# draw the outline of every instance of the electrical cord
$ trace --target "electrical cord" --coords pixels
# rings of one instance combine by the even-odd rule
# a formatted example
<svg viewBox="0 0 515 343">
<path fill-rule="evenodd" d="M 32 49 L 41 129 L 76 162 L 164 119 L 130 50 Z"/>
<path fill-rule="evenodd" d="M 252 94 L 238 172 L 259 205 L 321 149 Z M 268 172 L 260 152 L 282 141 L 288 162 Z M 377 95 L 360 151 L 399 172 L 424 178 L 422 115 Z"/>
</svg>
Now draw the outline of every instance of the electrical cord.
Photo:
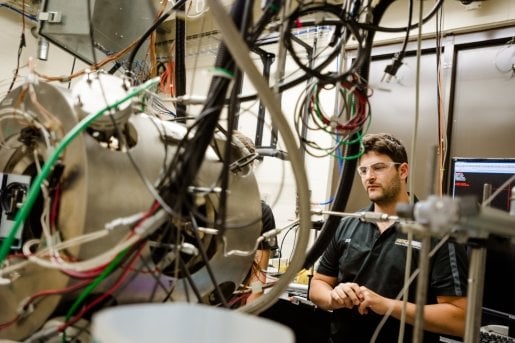
<svg viewBox="0 0 515 343">
<path fill-rule="evenodd" d="M 354 21 L 345 19 L 346 13 L 341 7 L 336 5 L 312 3 L 307 5 L 299 6 L 288 18 L 286 31 L 287 33 L 283 42 L 286 48 L 297 65 L 307 73 L 311 77 L 316 77 L 318 80 L 330 83 L 334 83 L 345 78 L 358 69 L 363 61 L 362 57 L 363 45 L 363 39 Z M 330 25 L 334 27 L 333 38 L 329 43 L 327 48 L 333 48 L 330 52 L 326 54 L 325 59 L 314 67 L 310 63 L 306 64 L 302 62 L 294 47 L 295 36 L 294 32 L 297 30 L 302 30 L 308 27 L 314 26 L 318 28 L 324 28 Z M 357 42 L 357 56 L 352 65 L 348 70 L 342 73 L 338 73 L 332 72 L 322 73 L 322 70 L 340 54 L 342 49 L 342 44 L 348 40 L 351 36 L 355 38 Z M 301 20 L 303 16 L 311 16 L 313 15 L 324 17 L 315 21 Z M 327 13 L 337 18 L 337 20 L 326 20 L 322 13 Z M 324 49 L 313 58 L 314 62 L 320 56 Z M 342 35 L 342 29 L 345 29 Z"/>
<path fill-rule="evenodd" d="M 272 301 L 278 297 L 288 285 L 300 268 L 302 256 L 304 255 L 307 244 L 309 233 L 310 222 L 308 185 L 302 160 L 296 146 L 295 139 L 282 113 L 280 105 L 274 93 L 270 90 L 269 85 L 265 82 L 247 53 L 246 49 L 240 48 L 245 45 L 241 36 L 228 17 L 223 7 L 216 0 L 210 0 L 210 6 L 213 16 L 220 27 L 223 36 L 227 45 L 241 69 L 244 71 L 260 95 L 264 104 L 269 110 L 272 116 L 272 120 L 281 133 L 284 142 L 288 151 L 299 194 L 299 200 L 301 233 L 298 238 L 292 262 L 286 273 L 269 292 L 258 298 L 257 300 L 238 309 L 244 312 L 255 313 L 263 310 L 272 304 Z"/>
<path fill-rule="evenodd" d="M 357 163 L 357 158 L 345 160 L 342 168 L 331 210 L 337 212 L 342 212 L 345 208 L 350 195 Z M 329 215 L 320 230 L 320 235 L 306 254 L 303 269 L 310 269 L 321 255 L 334 235 L 340 221 L 338 217 Z M 364 80 L 368 79 L 369 69 L 369 64 L 371 53 L 371 49 L 374 37 L 374 31 L 369 31 L 364 45 L 365 49 L 362 54 L 363 62 L 357 73 Z M 374 7 L 372 15 L 372 20 L 375 24 L 379 23 L 387 9 L 393 2 L 393 0 L 382 0 Z M 359 156 L 362 148 L 361 144 L 357 143 L 347 145 L 345 152 L 347 156 Z M 350 140 L 358 142 L 361 132 L 357 131 Z"/>
<path fill-rule="evenodd" d="M 3 323 L 0 323 L 0 330 L 4 329 L 12 325 L 18 321 L 22 317 L 24 317 L 29 308 L 33 307 L 36 300 L 40 298 L 56 295 L 68 294 L 84 287 L 90 283 L 90 280 L 86 280 L 75 284 L 69 287 L 61 289 L 47 290 L 40 291 L 31 295 L 31 296 L 27 298 L 22 300 L 18 307 L 18 313 L 15 318 Z"/>
<path fill-rule="evenodd" d="M 126 278 L 130 269 L 128 268 L 124 270 L 112 286 L 101 295 L 86 306 L 74 317 L 72 318 L 73 313 L 77 311 L 79 306 L 85 301 L 87 296 L 103 281 L 112 273 L 115 268 L 119 266 L 130 250 L 126 249 L 119 254 L 117 256 L 106 268 L 79 296 L 69 309 L 66 315 L 64 324 L 58 327 L 58 331 L 62 332 L 62 339 L 63 343 L 67 342 L 65 329 L 75 323 L 93 308 L 102 302 L 116 290 L 118 289 Z M 129 261 L 129 265 L 132 265 L 135 261 L 137 257 L 139 257 L 145 245 L 141 243 L 141 246 L 136 249 Z"/>
<path fill-rule="evenodd" d="M 283 0 L 267 0 L 267 1 L 264 7 L 262 15 L 254 26 L 248 33 L 247 40 L 250 44 L 254 44 L 259 37 L 263 32 L 265 28 L 271 21 L 274 16 L 276 16 L 282 7 L 283 3 Z"/>
<path fill-rule="evenodd" d="M 171 14 L 186 3 L 186 0 L 179 0 L 166 12 L 156 20 L 152 26 L 148 28 L 146 32 L 138 39 L 134 46 L 128 59 L 127 66 L 127 73 L 130 77 L 133 73 L 133 67 L 135 58 L 139 50 L 145 41 Z"/>
<path fill-rule="evenodd" d="M 24 8 L 25 10 L 25 0 L 22 0 L 22 33 L 21 31 L 20 41 L 17 54 L 17 62 L 16 69 L 15 69 L 12 81 L 8 89 L 7 93 L 11 92 L 13 88 L 19 72 L 20 65 L 20 61 L 23 48 L 26 47 L 25 30 L 26 26 L 25 21 Z"/>
<path fill-rule="evenodd" d="M 417 23 L 409 25 L 405 27 L 396 27 L 398 28 L 390 27 L 383 27 L 378 25 L 358 22 L 357 24 L 362 28 L 367 30 L 374 31 L 386 32 L 395 33 L 407 31 L 414 29 L 419 27 L 420 23 L 424 24 L 432 18 L 442 6 L 445 0 L 439 0 L 425 17 L 421 18 L 423 19 Z M 379 5 L 383 6 L 388 6 L 396 0 L 382 0 L 378 6 L 376 4 L 376 9 Z"/>
<path fill-rule="evenodd" d="M 227 190 L 229 186 L 229 172 L 231 167 L 228 163 L 224 163 L 222 168 L 221 179 L 221 191 L 219 201 L 219 216 L 217 219 L 218 223 L 216 223 L 215 228 L 220 227 L 225 229 L 226 225 L 227 201 Z M 235 5 L 231 11 L 233 16 L 238 15 L 242 18 L 235 22 L 238 26 L 239 30 L 245 34 L 250 26 L 253 1 L 242 1 L 242 7 Z M 239 106 L 239 102 L 237 100 L 237 92 L 239 93 L 237 82 L 233 82 L 233 90 L 231 98 L 233 100 L 227 114 L 227 128 L 236 128 L 236 110 Z M 225 146 L 224 157 L 224 161 L 231 162 L 232 151 L 232 147 L 231 149 L 233 134 L 227 136 L 227 142 Z M 236 80 L 241 80 L 241 72 L 236 67 L 235 70 Z"/>
<path fill-rule="evenodd" d="M 399 52 L 395 54 L 391 64 L 387 65 L 385 69 L 385 74 L 387 82 L 392 78 L 390 77 L 395 77 L 398 70 L 403 63 L 404 58 L 409 38 L 409 34 L 410 30 L 407 28 L 403 44 Z M 409 0 L 409 5 L 408 9 L 409 13 L 408 16 L 408 27 L 411 27 L 412 19 L 413 4 L 413 0 Z"/>
<path fill-rule="evenodd" d="M 194 236 L 197 242 L 198 247 L 205 264 L 206 269 L 214 287 L 216 293 L 223 307 L 227 308 L 228 306 L 225 296 L 221 290 L 212 269 L 210 265 L 209 259 L 205 250 L 203 247 L 202 242 L 198 233 L 198 226 L 194 217 L 195 216 L 191 216 L 191 221 L 193 225 L 193 230 Z"/>
</svg>

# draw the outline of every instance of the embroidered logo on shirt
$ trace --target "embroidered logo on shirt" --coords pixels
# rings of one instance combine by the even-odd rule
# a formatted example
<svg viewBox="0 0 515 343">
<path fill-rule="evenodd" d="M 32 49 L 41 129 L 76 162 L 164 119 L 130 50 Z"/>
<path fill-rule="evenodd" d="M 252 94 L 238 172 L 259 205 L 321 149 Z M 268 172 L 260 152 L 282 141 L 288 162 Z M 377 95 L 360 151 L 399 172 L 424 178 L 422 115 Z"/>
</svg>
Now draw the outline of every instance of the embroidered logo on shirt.
<svg viewBox="0 0 515 343">
<path fill-rule="evenodd" d="M 409 241 L 406 239 L 397 238 L 395 242 L 396 246 L 397 245 L 408 247 L 409 245 Z M 413 240 L 412 239 L 411 244 L 412 248 L 419 249 L 421 248 L 421 242 Z"/>
</svg>

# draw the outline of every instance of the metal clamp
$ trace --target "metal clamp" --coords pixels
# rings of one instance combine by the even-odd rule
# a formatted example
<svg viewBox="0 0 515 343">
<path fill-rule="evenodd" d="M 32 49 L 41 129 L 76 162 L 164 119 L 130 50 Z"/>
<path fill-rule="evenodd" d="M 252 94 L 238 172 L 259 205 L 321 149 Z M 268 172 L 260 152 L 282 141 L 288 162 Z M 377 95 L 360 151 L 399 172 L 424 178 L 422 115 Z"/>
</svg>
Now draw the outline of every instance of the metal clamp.
<svg viewBox="0 0 515 343">
<path fill-rule="evenodd" d="M 62 20 L 62 13 L 60 12 L 54 11 L 51 11 L 47 12 L 40 12 L 38 15 L 38 20 L 41 21 L 46 21 L 49 23 L 60 23 Z"/>
</svg>

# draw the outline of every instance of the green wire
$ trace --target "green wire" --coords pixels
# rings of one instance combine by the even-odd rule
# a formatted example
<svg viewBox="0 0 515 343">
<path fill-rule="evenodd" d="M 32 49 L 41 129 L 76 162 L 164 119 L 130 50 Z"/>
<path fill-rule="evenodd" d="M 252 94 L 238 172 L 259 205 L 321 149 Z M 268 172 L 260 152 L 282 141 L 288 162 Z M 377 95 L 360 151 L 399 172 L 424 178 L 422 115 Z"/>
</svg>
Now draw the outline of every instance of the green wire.
<svg viewBox="0 0 515 343">
<path fill-rule="evenodd" d="M 119 253 L 110 263 L 103 271 L 100 275 L 96 277 L 94 281 L 86 288 L 83 291 L 77 298 L 75 302 L 72 305 L 67 313 L 65 318 L 65 322 L 69 321 L 69 320 L 80 305 L 86 298 L 104 279 L 117 267 L 128 252 L 130 248 L 126 248 Z"/>
<path fill-rule="evenodd" d="M 99 276 L 97 276 L 93 282 L 86 288 L 81 293 L 77 298 L 70 308 L 66 315 L 65 319 L 65 323 L 69 321 L 73 314 L 77 309 L 84 301 L 89 294 L 115 269 L 128 252 L 130 248 L 126 248 L 119 253 L 110 263 Z M 66 328 L 62 333 L 63 342 L 66 342 Z"/>
<path fill-rule="evenodd" d="M 154 78 L 147 81 L 143 84 L 131 90 L 125 97 L 111 105 L 109 105 L 98 112 L 88 115 L 69 131 L 58 145 L 53 153 L 44 164 L 42 169 L 30 187 L 28 194 L 27 199 L 22 207 L 17 213 L 15 218 L 15 222 L 8 235 L 2 242 L 0 249 L 0 266 L 2 266 L 4 260 L 9 253 L 16 234 L 21 227 L 31 211 L 34 204 L 41 190 L 41 186 L 50 173 L 54 165 L 59 158 L 61 154 L 69 144 L 95 120 L 107 111 L 116 108 L 121 104 L 137 95 L 144 90 L 149 88 L 159 82 L 159 78 Z"/>
</svg>

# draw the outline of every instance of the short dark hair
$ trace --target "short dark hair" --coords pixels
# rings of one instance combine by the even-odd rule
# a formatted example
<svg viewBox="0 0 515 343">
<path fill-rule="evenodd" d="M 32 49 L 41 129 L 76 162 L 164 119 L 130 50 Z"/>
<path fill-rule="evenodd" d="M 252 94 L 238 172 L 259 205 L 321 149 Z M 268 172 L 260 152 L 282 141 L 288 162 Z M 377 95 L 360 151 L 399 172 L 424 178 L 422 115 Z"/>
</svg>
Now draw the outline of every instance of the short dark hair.
<svg viewBox="0 0 515 343">
<path fill-rule="evenodd" d="M 366 134 L 363 139 L 364 153 L 372 151 L 386 155 L 390 157 L 394 162 L 401 163 L 408 162 L 408 157 L 404 145 L 396 138 L 392 135 L 388 133 L 376 133 L 374 134 Z"/>
<path fill-rule="evenodd" d="M 247 136 L 241 132 L 237 130 L 233 130 L 233 137 L 236 137 L 244 146 L 248 151 L 248 153 L 252 154 L 256 153 L 256 148 L 254 143 L 251 138 Z"/>
</svg>

